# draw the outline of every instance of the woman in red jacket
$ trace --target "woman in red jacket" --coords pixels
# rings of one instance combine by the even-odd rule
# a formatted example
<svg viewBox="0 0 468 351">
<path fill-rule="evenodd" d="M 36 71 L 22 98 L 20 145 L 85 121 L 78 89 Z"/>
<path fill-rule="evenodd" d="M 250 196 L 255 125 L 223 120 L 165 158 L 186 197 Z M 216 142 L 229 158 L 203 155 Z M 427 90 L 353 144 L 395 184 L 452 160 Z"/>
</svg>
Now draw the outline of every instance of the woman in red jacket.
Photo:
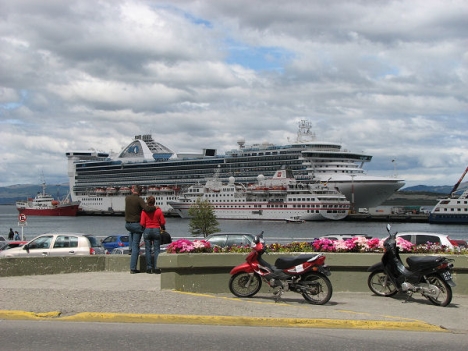
<svg viewBox="0 0 468 351">
<path fill-rule="evenodd" d="M 160 252 L 160 231 L 165 229 L 165 219 L 161 209 L 159 207 L 153 212 L 142 211 L 141 214 L 140 225 L 145 228 L 143 234 L 145 245 L 145 255 L 147 268 L 146 272 L 150 274 L 152 273 L 159 274 L 161 273 L 160 269 L 157 269 L 157 259 Z M 155 202 L 155 198 L 152 196 L 147 197 L 147 204 L 150 206 L 154 206 Z M 154 253 L 154 262 L 152 259 L 152 250 Z"/>
</svg>

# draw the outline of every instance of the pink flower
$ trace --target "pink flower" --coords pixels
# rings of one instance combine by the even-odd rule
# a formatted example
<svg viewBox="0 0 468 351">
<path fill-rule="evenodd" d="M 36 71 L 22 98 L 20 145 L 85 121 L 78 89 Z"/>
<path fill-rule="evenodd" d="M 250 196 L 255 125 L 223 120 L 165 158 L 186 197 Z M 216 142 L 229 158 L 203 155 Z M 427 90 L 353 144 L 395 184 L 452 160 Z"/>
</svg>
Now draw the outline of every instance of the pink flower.
<svg viewBox="0 0 468 351">
<path fill-rule="evenodd" d="M 410 242 L 400 237 L 397 237 L 396 239 L 396 243 L 399 248 L 404 252 L 411 252 L 412 249 L 414 245 Z"/>
</svg>

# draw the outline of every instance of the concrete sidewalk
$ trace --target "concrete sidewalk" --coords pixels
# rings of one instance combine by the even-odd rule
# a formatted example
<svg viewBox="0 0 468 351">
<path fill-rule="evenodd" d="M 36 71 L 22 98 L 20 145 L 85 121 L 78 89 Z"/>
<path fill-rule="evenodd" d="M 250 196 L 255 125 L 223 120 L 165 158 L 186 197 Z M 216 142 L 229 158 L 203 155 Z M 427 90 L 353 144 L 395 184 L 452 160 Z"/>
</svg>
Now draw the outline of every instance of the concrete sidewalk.
<svg viewBox="0 0 468 351">
<path fill-rule="evenodd" d="M 132 275 L 120 272 L 97 272 L 31 276 L 5 277 L 0 278 L 0 319 L 51 319 L 78 321 L 132 322 L 159 323 L 237 325 L 252 325 L 304 327 L 378 329 L 436 331 L 446 331 L 468 334 L 466 319 L 468 315 L 468 297 L 464 295 L 456 295 L 456 286 L 452 303 L 447 307 L 436 307 L 417 293 L 409 302 L 405 302 L 406 294 L 392 298 L 375 297 L 372 293 L 356 293 L 334 292 L 330 302 L 322 306 L 311 305 L 304 300 L 301 295 L 287 291 L 280 302 L 276 303 L 271 293 L 260 293 L 253 298 L 239 299 L 230 294 L 203 294 L 185 293 L 160 289 L 160 275 L 142 273 Z"/>
</svg>

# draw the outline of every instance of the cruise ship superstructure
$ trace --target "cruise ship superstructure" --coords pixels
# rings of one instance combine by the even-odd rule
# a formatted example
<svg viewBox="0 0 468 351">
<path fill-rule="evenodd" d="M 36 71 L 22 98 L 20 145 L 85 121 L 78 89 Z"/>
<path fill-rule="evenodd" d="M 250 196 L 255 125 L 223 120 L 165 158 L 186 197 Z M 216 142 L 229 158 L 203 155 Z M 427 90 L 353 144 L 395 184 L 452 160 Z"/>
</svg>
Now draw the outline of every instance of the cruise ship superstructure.
<svg viewBox="0 0 468 351">
<path fill-rule="evenodd" d="M 376 207 L 405 184 L 403 180 L 391 177 L 370 176 L 364 172 L 363 166 L 373 158 L 369 154 L 355 153 L 342 149 L 341 144 L 328 142 L 316 141 L 309 122 L 304 120 L 299 123 L 299 129 L 296 141 L 283 145 L 276 145 L 268 143 L 254 144 L 249 146 L 242 140 L 238 141 L 238 148 L 228 151 L 223 155 L 219 155 L 216 149 L 205 148 L 199 153 L 176 153 L 154 140 L 151 135 L 139 135 L 116 157 L 112 157 L 107 153 L 92 151 L 73 151 L 65 153 L 68 159 L 68 172 L 72 201 L 81 201 L 81 211 L 87 214 L 120 214 L 124 212 L 124 197 L 129 194 L 129 188 L 133 183 L 143 186 L 146 195 L 154 195 L 157 203 L 168 214 L 172 210 L 168 202 L 177 200 L 182 189 L 198 183 L 204 183 L 218 170 L 220 180 L 227 183 L 230 177 L 235 177 L 237 183 L 254 184 L 259 174 L 271 178 L 280 167 L 286 167 L 292 171 L 296 180 L 304 183 L 320 181 L 344 194 L 351 203 L 352 209 Z"/>
</svg>

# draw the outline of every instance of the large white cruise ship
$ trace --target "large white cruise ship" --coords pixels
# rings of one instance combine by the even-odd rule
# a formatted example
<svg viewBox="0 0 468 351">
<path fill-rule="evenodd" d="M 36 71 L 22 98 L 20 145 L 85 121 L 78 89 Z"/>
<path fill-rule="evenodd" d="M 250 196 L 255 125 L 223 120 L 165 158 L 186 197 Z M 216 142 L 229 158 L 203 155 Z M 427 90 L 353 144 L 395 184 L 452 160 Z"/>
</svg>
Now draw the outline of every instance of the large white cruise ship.
<svg viewBox="0 0 468 351">
<path fill-rule="evenodd" d="M 222 182 L 228 182 L 230 177 L 235 177 L 237 183 L 254 184 L 259 174 L 271 178 L 278 169 L 284 166 L 291 170 L 299 182 L 320 181 L 344 194 L 351 203 L 351 209 L 376 207 L 404 185 L 404 180 L 391 177 L 379 177 L 366 174 L 363 169 L 364 164 L 371 161 L 372 156 L 345 150 L 337 143 L 316 141 L 310 122 L 302 120 L 299 124 L 299 128 L 296 141 L 285 145 L 277 145 L 266 143 L 247 145 L 244 140 L 238 141 L 238 148 L 228 151 L 223 155 L 218 155 L 217 150 L 208 148 L 199 153 L 176 153 L 165 146 L 153 140 L 152 135 L 138 135 L 118 156 L 113 158 L 107 153 L 92 151 L 67 151 L 69 181 L 72 200 L 81 202 L 81 211 L 87 214 L 123 214 L 125 205 L 124 200 L 132 184 L 138 184 L 144 187 L 146 194 L 155 196 L 157 204 L 168 214 L 172 210 L 168 202 L 177 200 L 182 189 L 198 183 L 203 183 L 217 171 Z"/>
</svg>

